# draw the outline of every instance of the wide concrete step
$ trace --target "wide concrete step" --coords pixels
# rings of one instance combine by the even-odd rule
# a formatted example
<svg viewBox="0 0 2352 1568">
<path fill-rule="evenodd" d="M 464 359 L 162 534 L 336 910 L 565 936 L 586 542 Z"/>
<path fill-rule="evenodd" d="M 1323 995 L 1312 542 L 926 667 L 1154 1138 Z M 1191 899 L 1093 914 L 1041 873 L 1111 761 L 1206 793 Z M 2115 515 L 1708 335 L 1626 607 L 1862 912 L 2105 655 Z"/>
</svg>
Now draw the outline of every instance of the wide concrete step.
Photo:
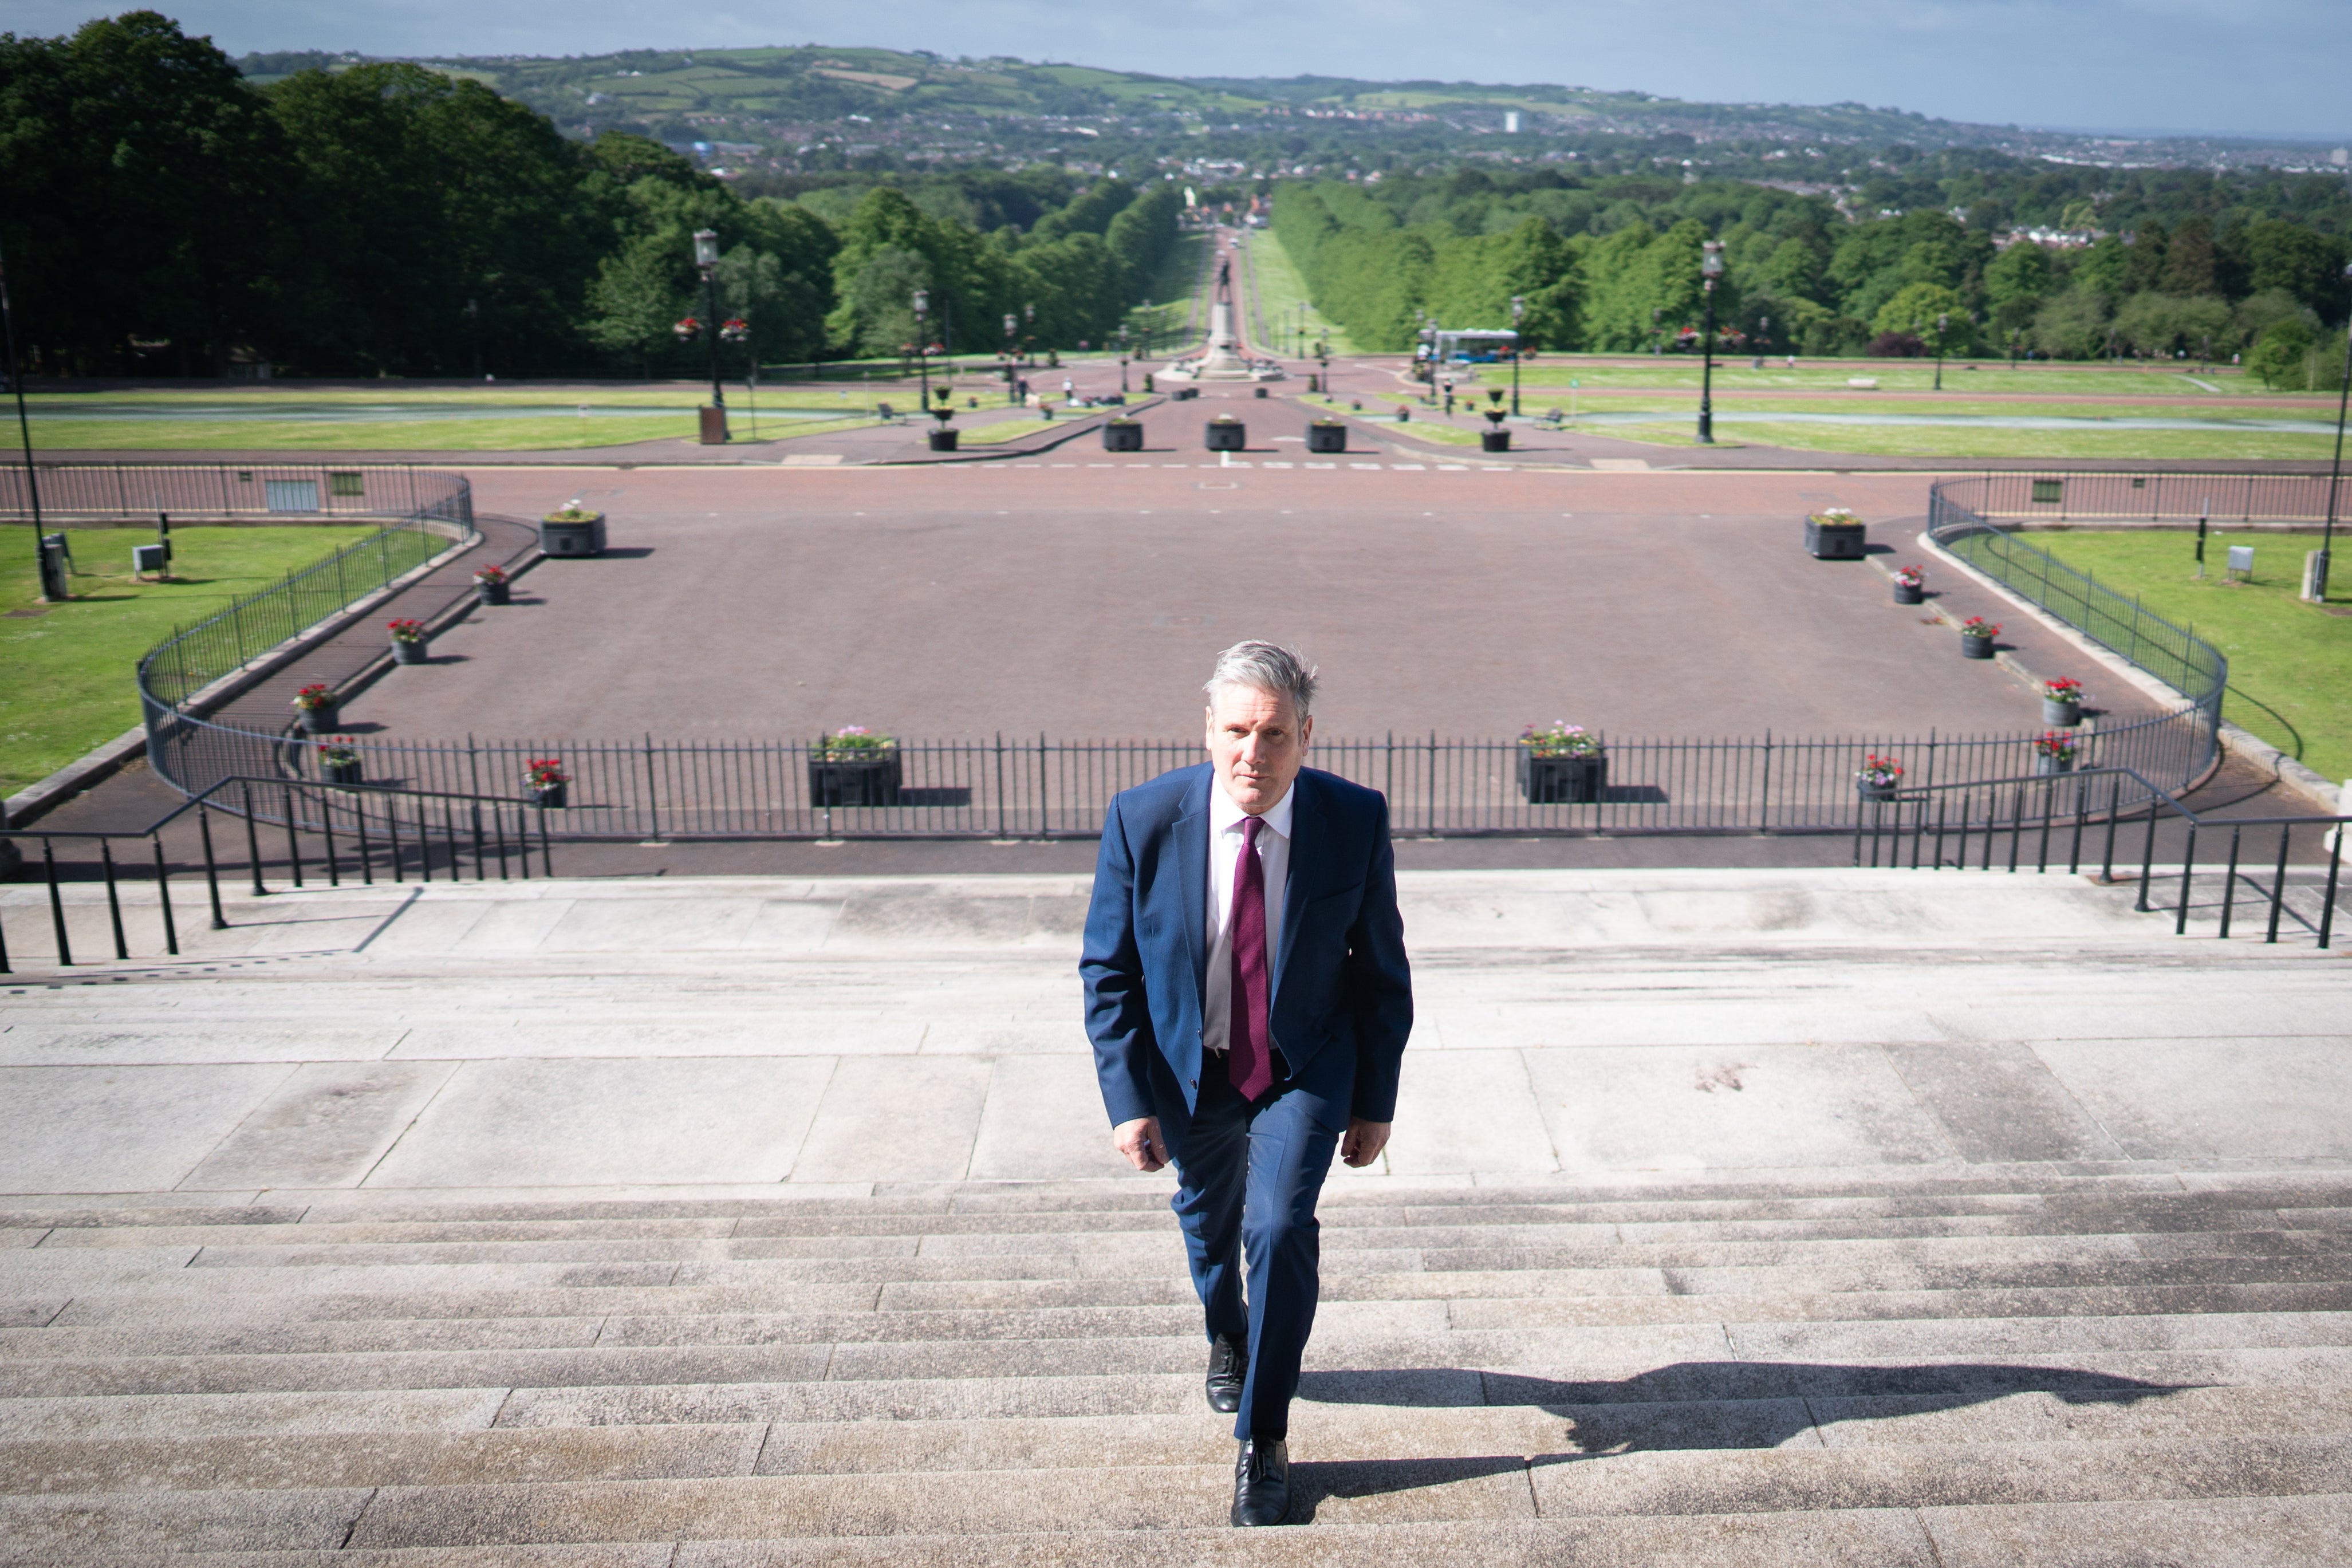
<svg viewBox="0 0 2352 1568">
<path fill-rule="evenodd" d="M 0 1491 L 21 1493 L 232 1490 L 716 1478 L 746 1475 L 833 1475 L 1220 1465 L 1231 1458 L 1223 1425 L 1195 1412 L 973 1422 L 759 1423 L 446 1431 L 353 1430 L 63 1438 L 0 1442 Z M 1975 1403 L 1924 1394 L 1811 1400 L 1653 1402 L 1614 1405 L 1496 1406 L 1365 1413 L 1343 1406 L 1302 1406 L 1293 1438 L 1318 1463 L 1376 1463 L 1402 1453 L 1456 1462 L 1512 1454 L 1538 1466 L 1584 1457 L 1901 1447 L 1943 1452 L 1958 1446 L 2200 1442 L 2215 1447 L 2284 1440 L 2326 1443 L 2352 1439 L 2352 1389 L 2189 1388 L 2153 1396 L 2075 1398 L 2030 1392 Z"/>
<path fill-rule="evenodd" d="M 669 1478 L 196 1492 L 59 1493 L 0 1499 L 0 1516 L 23 1548 L 66 1521 L 84 1538 L 156 1531 L 192 1546 L 234 1532 L 239 1545 L 322 1546 L 321 1527 L 344 1521 L 342 1544 L 358 1549 L 937 1534 L 970 1537 L 1047 1531 L 1178 1531 L 1216 1514 L 1231 1488 L 1229 1465 L 1026 1467 L 1016 1475 L 1001 1471 Z M 2126 1440 L 2093 1445 L 2013 1443 L 1616 1456 L 1605 1463 L 1509 1454 L 1303 1461 L 1294 1465 L 1295 1512 L 1301 1524 L 1517 1523 L 1584 1517 L 1651 1517 L 2327 1495 L 2340 1488 L 2352 1441 L 2338 1437 L 2266 1437 L 2231 1442 Z M 187 1507 L 178 1521 L 158 1517 L 173 1500 Z"/>
</svg>

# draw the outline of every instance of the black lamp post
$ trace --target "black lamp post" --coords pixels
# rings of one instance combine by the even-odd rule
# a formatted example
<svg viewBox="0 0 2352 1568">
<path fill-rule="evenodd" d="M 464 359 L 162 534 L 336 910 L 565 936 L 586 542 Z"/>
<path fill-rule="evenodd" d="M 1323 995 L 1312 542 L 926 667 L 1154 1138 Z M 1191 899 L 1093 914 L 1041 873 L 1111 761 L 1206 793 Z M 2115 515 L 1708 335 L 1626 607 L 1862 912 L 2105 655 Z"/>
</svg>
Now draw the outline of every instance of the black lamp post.
<svg viewBox="0 0 2352 1568">
<path fill-rule="evenodd" d="M 2327 509 L 2321 551 L 2317 552 L 2311 573 L 2311 600 L 2315 603 L 2325 603 L 2332 551 L 2332 534 L 2337 514 L 2347 405 L 2352 407 L 2352 323 L 2348 321 L 2345 379 L 2339 393 L 2338 426 L 2330 477 Z M 2343 273 L 2347 281 L 2352 281 L 2352 264 L 2347 264 Z"/>
<path fill-rule="evenodd" d="M 1697 418 L 1696 440 L 1698 444 L 1713 444 L 1711 394 L 1712 350 L 1714 342 L 1716 289 L 1724 270 L 1722 241 L 1704 241 L 1701 268 L 1705 307 L 1703 338 L 1703 371 L 1702 397 Z"/>
<path fill-rule="evenodd" d="M 1118 350 L 1121 376 L 1121 394 L 1125 395 L 1129 390 L 1129 372 L 1130 342 L 1128 329 L 1123 326 L 1119 329 L 1119 340 Z"/>
<path fill-rule="evenodd" d="M 1018 358 L 1017 340 L 1018 318 L 1008 311 L 1003 318 L 1005 348 L 1002 351 L 1004 361 L 1004 379 L 1009 388 L 1015 381 L 1015 364 Z"/>
<path fill-rule="evenodd" d="M 1949 318 L 1948 312 L 1941 312 L 1937 317 L 1937 367 L 1933 390 L 1942 391 L 1942 378 Z"/>
<path fill-rule="evenodd" d="M 912 307 L 916 321 L 916 349 L 921 394 L 921 405 L 928 410 L 930 405 L 928 379 L 928 326 L 927 321 L 929 299 L 927 290 L 919 289 L 912 293 Z"/>
<path fill-rule="evenodd" d="M 696 263 L 701 274 L 704 298 L 704 318 L 709 347 L 709 368 L 712 394 L 712 406 L 723 411 L 725 405 L 720 372 L 718 321 L 715 290 L 715 270 L 719 258 L 718 236 L 714 230 L 701 229 L 693 234 Z"/>
<path fill-rule="evenodd" d="M 0 322 L 5 324 L 8 378 L 16 405 L 25 460 L 25 472 L 33 525 L 33 535 L 38 551 L 44 537 L 37 476 L 36 468 L 13 321 L 13 310 L 6 284 L 5 255 L 0 255 Z"/>
<path fill-rule="evenodd" d="M 468 319 L 471 345 L 474 379 L 482 379 L 483 370 L 478 327 L 479 310 L 477 299 L 468 298 L 464 311 Z"/>
<path fill-rule="evenodd" d="M 1024 357 L 1034 365 L 1034 352 L 1035 309 L 1034 302 L 1024 303 L 1023 315 L 1024 326 Z"/>
<path fill-rule="evenodd" d="M 1512 353 L 1512 370 L 1511 415 L 1516 417 L 1520 415 L 1520 362 L 1524 348 L 1519 330 L 1525 315 L 1525 299 L 1514 296 L 1510 301 L 1511 316 L 1514 325 L 1514 340 Z"/>
</svg>

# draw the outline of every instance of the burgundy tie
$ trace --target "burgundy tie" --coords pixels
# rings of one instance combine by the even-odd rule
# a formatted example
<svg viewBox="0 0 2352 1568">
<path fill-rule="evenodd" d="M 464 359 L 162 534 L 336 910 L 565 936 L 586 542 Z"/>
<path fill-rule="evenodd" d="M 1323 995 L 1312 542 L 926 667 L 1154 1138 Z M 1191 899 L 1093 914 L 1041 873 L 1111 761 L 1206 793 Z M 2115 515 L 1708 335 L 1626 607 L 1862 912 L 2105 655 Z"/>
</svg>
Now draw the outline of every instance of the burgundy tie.
<svg viewBox="0 0 2352 1568">
<path fill-rule="evenodd" d="M 1274 1079 L 1268 1037 L 1268 974 L 1264 869 L 1255 844 L 1264 821 L 1255 815 L 1244 819 L 1243 847 L 1237 861 L 1232 915 L 1233 965 L 1226 1068 L 1232 1085 L 1244 1100 L 1254 1100 L 1272 1086 Z"/>
</svg>

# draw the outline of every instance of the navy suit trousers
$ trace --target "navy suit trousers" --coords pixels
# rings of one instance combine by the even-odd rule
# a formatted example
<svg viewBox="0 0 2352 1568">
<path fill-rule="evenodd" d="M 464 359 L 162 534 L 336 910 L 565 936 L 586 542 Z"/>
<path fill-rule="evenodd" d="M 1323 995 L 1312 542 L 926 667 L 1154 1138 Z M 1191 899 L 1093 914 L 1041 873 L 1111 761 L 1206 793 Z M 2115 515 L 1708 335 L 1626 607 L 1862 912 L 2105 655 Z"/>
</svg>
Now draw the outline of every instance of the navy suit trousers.
<svg viewBox="0 0 2352 1568">
<path fill-rule="evenodd" d="M 1180 1178 L 1172 1206 L 1184 1234 L 1192 1278 L 1203 1306 L 1208 1333 L 1247 1342 L 1248 1371 L 1234 1428 L 1236 1438 L 1283 1439 L 1318 1299 L 1319 1231 L 1315 1208 L 1349 1110 L 1347 1101 L 1297 1083 L 1281 1083 L 1255 1103 L 1244 1100 L 1228 1081 L 1222 1058 L 1205 1058 L 1197 1106 L 1191 1117 L 1163 1120 L 1162 1131 Z"/>
</svg>

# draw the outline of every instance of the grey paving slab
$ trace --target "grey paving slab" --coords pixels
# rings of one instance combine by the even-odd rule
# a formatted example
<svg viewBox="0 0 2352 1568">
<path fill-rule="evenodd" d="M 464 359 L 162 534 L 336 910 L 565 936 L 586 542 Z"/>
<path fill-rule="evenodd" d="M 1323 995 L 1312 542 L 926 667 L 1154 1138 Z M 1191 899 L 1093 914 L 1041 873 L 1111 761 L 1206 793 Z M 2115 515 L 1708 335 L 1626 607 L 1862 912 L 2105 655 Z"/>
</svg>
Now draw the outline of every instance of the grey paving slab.
<svg viewBox="0 0 2352 1568">
<path fill-rule="evenodd" d="M 2352 1434 L 2352 1390 L 2337 1388 L 2189 1387 L 2145 1397 L 2056 1394 L 2037 1390 L 1981 1400 L 1958 1401 L 1940 1395 L 1814 1398 L 1807 1405 L 1823 1442 L 1832 1447 L 1919 1443 L 2094 1442 L 2130 1439 L 2192 1441 L 2217 1445 L 2281 1436 L 2345 1436 Z"/>
<path fill-rule="evenodd" d="M 2124 1151 L 2029 1046 L 2017 1042 L 1966 1042 L 1947 1040 L 1934 1044 L 1893 1043 L 1885 1047 L 1888 1058 L 1963 1158 L 1975 1162 L 2046 1161 L 2119 1158 Z"/>
<path fill-rule="evenodd" d="M 535 1386 L 598 1385 L 712 1381 L 771 1381 L 821 1377 L 828 1359 L 825 1346 L 774 1344 L 741 1347 L 624 1347 L 614 1349 L 381 1352 L 338 1354 L 210 1355 L 103 1358 L 79 1362 L 0 1363 L 0 1393 L 11 1397 L 50 1398 L 109 1394 L 278 1392 L 336 1389 L 471 1388 L 495 1384 Z"/>
<path fill-rule="evenodd" d="M 0 1029 L 0 1066 L 48 1066 L 346 1061 L 368 1061 L 382 1058 L 396 1045 L 404 1030 L 397 1026 L 361 1028 L 330 1026 L 291 1027 L 249 1025 L 222 1027 L 160 1022 L 131 1026 L 81 1026 L 18 1023 Z"/>
<path fill-rule="evenodd" d="M 1003 1055 L 995 1059 L 971 1154 L 970 1173 L 974 1178 L 1057 1179 L 1123 1176 L 1132 1169 L 1111 1145 L 1109 1126 L 1090 1053 Z"/>
<path fill-rule="evenodd" d="M 632 1058 L 715 1057 L 824 1057 L 857 1053 L 911 1054 L 922 1041 L 922 1019 L 868 1013 L 779 1011 L 706 1016 L 690 1024 L 674 1023 L 674 1011 L 639 1021 L 583 1021 L 556 1025 L 535 1019 L 484 1023 L 422 1022 L 407 1032 L 393 1055 L 399 1059 Z"/>
<path fill-rule="evenodd" d="M 274 1064 L 220 1064 L 205 1066 L 16 1067 L 0 1068 L 0 1191 L 165 1191 L 174 1186 L 293 1072 L 292 1067 Z"/>
<path fill-rule="evenodd" d="M 118 1553 L 260 1551 L 331 1551 L 343 1542 L 373 1494 L 366 1489 L 280 1490 L 259 1493 L 176 1493 L 0 1497 L 0 1561 L 57 1563 L 111 1557 Z"/>
<path fill-rule="evenodd" d="M 2306 1496 L 2053 1503 L 1923 1509 L 1918 1516 L 1933 1538 L 1940 1568 L 2001 1568 L 2025 1562 L 2064 1563 L 2069 1568 L 2134 1568 L 2168 1563 L 2209 1564 L 2213 1568 L 2338 1568 L 2352 1562 L 2352 1495 L 2338 1491 Z"/>
<path fill-rule="evenodd" d="M 1881 1052 L 1871 1047 L 1758 1046 L 1744 1048 L 1605 1047 L 1528 1053 L 1527 1061 L 1538 1100 L 1564 1168 L 1744 1166 L 1912 1163 L 1952 1159 L 1953 1148 Z"/>
<path fill-rule="evenodd" d="M 2343 1038 L 2260 1037 L 2231 1031 L 2207 1037 L 2107 1041 L 2045 1041 L 2035 1047 L 2055 1073 L 2133 1157 L 2352 1158 L 2352 1123 L 2340 1111 L 2352 1099 L 2352 1060 L 2342 1048 Z"/>
<path fill-rule="evenodd" d="M 226 1189 L 358 1185 L 456 1070 L 450 1063 L 311 1063 L 298 1068 L 189 1174 L 183 1185 L 190 1188 Z"/>
<path fill-rule="evenodd" d="M 1452 1172 L 1552 1172 L 1559 1167 L 1523 1056 L 1517 1051 L 1490 1051 L 1464 1048 L 1408 1055 L 1401 1080 L 1395 1124 L 1388 1152 L 1389 1170 L 1403 1176 Z"/>
<path fill-rule="evenodd" d="M 796 1180 L 953 1179 L 966 1174 L 971 1163 L 993 1066 L 984 1058 L 952 1057 L 842 1058 L 830 1077 L 793 1172 Z"/>
<path fill-rule="evenodd" d="M 510 1429 L 462 1433 L 352 1433 L 17 1442 L 0 1445 L 0 1489 L 19 1493 L 268 1490 L 284 1489 L 440 1485 L 723 1476 L 748 1473 L 767 1433 L 764 1426 L 653 1428 Z"/>
<path fill-rule="evenodd" d="M 824 1058 L 699 1058 L 477 1061 L 465 1064 L 367 1179 L 371 1187 L 531 1186 L 558 1174 L 567 1182 L 646 1183 L 709 1181 L 780 1181 L 790 1175 L 833 1063 Z"/>
</svg>

